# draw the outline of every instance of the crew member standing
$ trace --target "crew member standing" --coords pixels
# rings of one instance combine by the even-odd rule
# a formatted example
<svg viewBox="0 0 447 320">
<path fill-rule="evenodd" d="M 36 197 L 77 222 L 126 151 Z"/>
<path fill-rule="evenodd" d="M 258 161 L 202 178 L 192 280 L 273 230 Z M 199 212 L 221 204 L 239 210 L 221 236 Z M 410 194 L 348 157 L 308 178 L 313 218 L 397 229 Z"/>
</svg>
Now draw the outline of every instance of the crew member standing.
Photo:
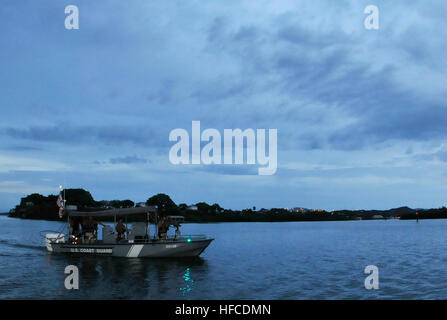
<svg viewBox="0 0 447 320">
<path fill-rule="evenodd" d="M 129 232 L 129 229 L 123 224 L 123 220 L 124 219 L 120 218 L 117 225 L 116 224 L 117 237 L 117 241 L 120 241 L 125 239 L 125 232 Z"/>
</svg>

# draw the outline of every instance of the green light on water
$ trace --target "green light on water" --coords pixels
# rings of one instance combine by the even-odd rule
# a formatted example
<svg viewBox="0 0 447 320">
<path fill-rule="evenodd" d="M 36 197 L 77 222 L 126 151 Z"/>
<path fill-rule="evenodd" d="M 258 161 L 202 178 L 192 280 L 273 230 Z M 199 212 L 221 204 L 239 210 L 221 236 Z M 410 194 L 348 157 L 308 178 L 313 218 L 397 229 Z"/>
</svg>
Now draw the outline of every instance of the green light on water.
<svg viewBox="0 0 447 320">
<path fill-rule="evenodd" d="M 187 238 L 186 241 L 187 243 L 188 241 L 188 243 L 192 241 L 192 239 L 191 238 Z"/>
</svg>

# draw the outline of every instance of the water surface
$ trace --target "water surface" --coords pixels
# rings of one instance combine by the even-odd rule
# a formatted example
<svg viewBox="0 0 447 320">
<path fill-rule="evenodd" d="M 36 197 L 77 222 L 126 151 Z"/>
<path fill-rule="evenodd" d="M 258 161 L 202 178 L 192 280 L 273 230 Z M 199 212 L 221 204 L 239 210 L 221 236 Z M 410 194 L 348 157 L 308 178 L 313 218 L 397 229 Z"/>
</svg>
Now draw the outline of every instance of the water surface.
<svg viewBox="0 0 447 320">
<path fill-rule="evenodd" d="M 242 223 L 189 224 L 183 225 L 183 234 L 206 234 L 216 239 L 198 259 L 153 260 L 87 256 L 81 257 L 51 254 L 46 252 L 43 239 L 39 235 L 40 230 L 60 230 L 65 224 L 55 222 L 12 219 L 0 215 L 0 299 L 447 299 L 447 220 L 423 220 L 418 223 L 414 221 L 385 220 L 332 222 Z M 364 286 L 364 268 L 368 265 L 376 265 L 379 269 L 380 290 L 366 290 Z M 65 277 L 64 270 L 67 265 L 77 265 L 80 273 L 79 290 L 66 290 L 64 284 Z"/>
</svg>

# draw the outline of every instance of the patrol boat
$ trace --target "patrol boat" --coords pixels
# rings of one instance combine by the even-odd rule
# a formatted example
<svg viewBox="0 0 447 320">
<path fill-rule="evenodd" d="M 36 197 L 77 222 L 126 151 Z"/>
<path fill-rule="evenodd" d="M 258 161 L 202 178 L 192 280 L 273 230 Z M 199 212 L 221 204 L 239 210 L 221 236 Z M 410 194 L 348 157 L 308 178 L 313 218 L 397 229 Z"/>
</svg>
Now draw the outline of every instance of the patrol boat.
<svg viewBox="0 0 447 320">
<path fill-rule="evenodd" d="M 167 216 L 168 223 L 176 227 L 175 236 L 166 237 L 161 239 L 157 236 L 157 231 L 151 238 L 149 230 L 151 217 L 155 220 L 155 226 L 157 226 L 157 211 L 155 207 L 139 207 L 135 208 L 118 209 L 90 212 L 71 211 L 66 210 L 68 222 L 72 219 L 80 219 L 88 217 L 92 217 L 99 221 L 103 218 L 107 218 L 114 217 L 115 225 L 117 217 L 126 219 L 131 216 L 135 218 L 140 216 L 144 222 L 133 222 L 126 239 L 121 240 L 117 240 L 117 235 L 110 226 L 104 225 L 102 229 L 102 239 L 86 239 L 81 235 L 71 234 L 71 228 L 69 227 L 68 235 L 60 233 L 50 233 L 45 235 L 46 248 L 50 253 L 55 253 L 110 256 L 132 258 L 160 258 L 193 257 L 199 256 L 208 246 L 214 239 L 201 235 L 181 235 L 179 228 L 184 219 L 182 216 Z"/>
</svg>

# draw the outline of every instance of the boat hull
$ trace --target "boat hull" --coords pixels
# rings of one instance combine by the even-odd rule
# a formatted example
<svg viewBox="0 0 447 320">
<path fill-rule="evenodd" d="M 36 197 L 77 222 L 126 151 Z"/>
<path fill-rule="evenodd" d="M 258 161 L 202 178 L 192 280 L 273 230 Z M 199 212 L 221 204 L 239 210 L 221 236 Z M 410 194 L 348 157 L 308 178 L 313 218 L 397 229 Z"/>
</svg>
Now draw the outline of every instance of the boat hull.
<svg viewBox="0 0 447 320">
<path fill-rule="evenodd" d="M 189 242 L 183 241 L 171 241 L 167 242 L 163 241 L 155 241 L 147 243 L 127 243 L 105 244 L 79 244 L 57 243 L 52 243 L 46 246 L 49 252 L 58 253 L 78 255 L 93 255 L 110 256 L 132 258 L 155 258 L 190 257 L 195 257 L 200 255 L 214 239 L 206 239 L 204 240 L 197 240 Z"/>
</svg>

